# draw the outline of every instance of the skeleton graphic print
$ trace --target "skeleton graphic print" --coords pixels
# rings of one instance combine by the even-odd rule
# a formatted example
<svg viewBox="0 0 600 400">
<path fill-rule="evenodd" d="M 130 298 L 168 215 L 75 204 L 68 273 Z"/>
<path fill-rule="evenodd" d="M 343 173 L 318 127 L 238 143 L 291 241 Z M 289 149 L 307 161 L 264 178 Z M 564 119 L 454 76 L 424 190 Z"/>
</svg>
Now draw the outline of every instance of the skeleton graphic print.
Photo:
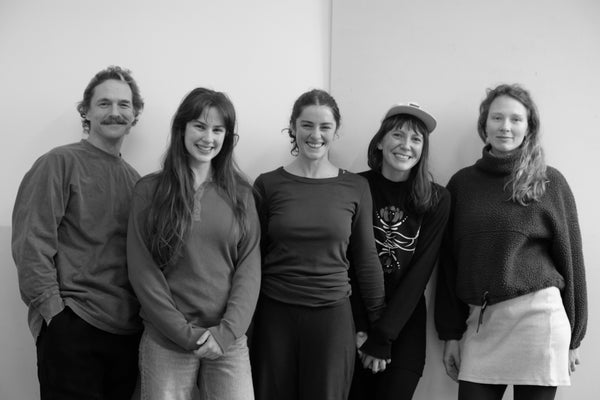
<svg viewBox="0 0 600 400">
<path fill-rule="evenodd" d="M 410 218 L 406 212 L 396 206 L 388 205 L 376 211 L 376 219 L 374 222 L 374 230 L 377 249 L 379 258 L 383 269 L 385 273 L 391 273 L 402 269 L 402 265 L 401 260 L 411 259 L 409 255 L 402 252 L 413 253 L 415 250 L 420 230 L 420 226 L 414 223 L 414 219 Z"/>
</svg>

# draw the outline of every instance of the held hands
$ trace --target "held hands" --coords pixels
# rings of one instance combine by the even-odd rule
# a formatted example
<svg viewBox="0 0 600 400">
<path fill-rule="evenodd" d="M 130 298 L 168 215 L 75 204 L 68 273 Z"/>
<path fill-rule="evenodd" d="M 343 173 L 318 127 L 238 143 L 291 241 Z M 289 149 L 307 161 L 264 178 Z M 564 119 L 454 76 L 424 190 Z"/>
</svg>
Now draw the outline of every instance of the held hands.
<svg viewBox="0 0 600 400">
<path fill-rule="evenodd" d="M 222 356 L 223 352 L 220 346 L 217 342 L 212 336 L 209 330 L 207 329 L 198 340 L 196 343 L 200 346 L 195 350 L 194 349 L 194 354 L 200 358 L 206 358 L 204 359 L 214 360 Z"/>
<path fill-rule="evenodd" d="M 458 375 L 460 368 L 461 363 L 459 341 L 457 340 L 449 340 L 444 342 L 443 361 L 444 365 L 448 376 L 455 381 L 458 381 Z"/>
<path fill-rule="evenodd" d="M 374 373 L 380 372 L 384 371 L 389 363 L 391 363 L 391 359 L 385 360 L 376 358 L 365 353 L 360 350 L 360 348 L 368 338 L 367 332 L 360 331 L 356 333 L 356 344 L 359 357 L 364 368 L 369 369 Z"/>
<path fill-rule="evenodd" d="M 578 349 L 569 349 L 569 374 L 572 374 L 576 369 L 576 365 L 580 365 L 579 353 Z"/>
</svg>

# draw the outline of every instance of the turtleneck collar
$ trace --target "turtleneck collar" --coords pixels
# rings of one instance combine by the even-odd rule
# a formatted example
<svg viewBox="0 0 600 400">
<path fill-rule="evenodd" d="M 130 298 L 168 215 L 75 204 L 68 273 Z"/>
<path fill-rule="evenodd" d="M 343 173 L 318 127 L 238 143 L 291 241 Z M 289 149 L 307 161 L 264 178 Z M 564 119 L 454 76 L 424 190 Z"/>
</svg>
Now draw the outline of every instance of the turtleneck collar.
<svg viewBox="0 0 600 400">
<path fill-rule="evenodd" d="M 519 160 L 521 153 L 521 148 L 506 156 L 500 157 L 494 155 L 490 152 L 491 146 L 486 144 L 482 151 L 482 158 L 477 161 L 475 165 L 477 168 L 488 173 L 499 175 L 508 175 L 512 172 L 514 164 Z"/>
</svg>

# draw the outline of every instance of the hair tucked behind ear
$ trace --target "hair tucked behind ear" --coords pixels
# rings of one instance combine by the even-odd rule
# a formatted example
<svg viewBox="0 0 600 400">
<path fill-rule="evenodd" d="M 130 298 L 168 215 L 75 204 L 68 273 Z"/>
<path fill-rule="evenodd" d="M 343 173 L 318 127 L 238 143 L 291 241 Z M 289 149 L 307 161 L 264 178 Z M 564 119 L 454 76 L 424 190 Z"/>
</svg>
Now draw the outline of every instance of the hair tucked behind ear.
<svg viewBox="0 0 600 400">
<path fill-rule="evenodd" d="M 175 262 L 180 255 L 184 244 L 185 236 L 191 224 L 194 201 L 194 175 L 188 163 L 188 153 L 185 147 L 184 136 L 187 123 L 202 116 L 204 111 L 214 107 L 223 118 L 226 132 L 221 150 L 212 160 L 212 179 L 217 188 L 230 203 L 239 226 L 243 233 L 247 227 L 245 202 L 239 187 L 250 187 L 233 159 L 233 150 L 237 140 L 235 132 L 236 117 L 233 105 L 224 93 L 218 92 L 203 88 L 197 88 L 190 92 L 182 101 L 173 118 L 169 146 L 166 152 L 162 170 L 158 174 L 158 182 L 148 214 L 146 236 L 154 260 L 161 268 Z"/>
<path fill-rule="evenodd" d="M 485 130 L 490 107 L 492 102 L 498 97 L 507 96 L 519 101 L 527 110 L 528 131 L 521 146 L 520 160 L 515 164 L 510 177 L 504 187 L 511 189 L 511 200 L 522 205 L 526 205 L 533 201 L 539 201 L 545 192 L 547 182 L 546 167 L 544 156 L 539 137 L 540 120 L 536 105 L 527 90 L 516 84 L 511 85 L 503 84 L 487 91 L 487 95 L 480 105 L 480 113 L 478 121 L 478 132 L 481 138 L 485 143 L 487 135 Z"/>
</svg>

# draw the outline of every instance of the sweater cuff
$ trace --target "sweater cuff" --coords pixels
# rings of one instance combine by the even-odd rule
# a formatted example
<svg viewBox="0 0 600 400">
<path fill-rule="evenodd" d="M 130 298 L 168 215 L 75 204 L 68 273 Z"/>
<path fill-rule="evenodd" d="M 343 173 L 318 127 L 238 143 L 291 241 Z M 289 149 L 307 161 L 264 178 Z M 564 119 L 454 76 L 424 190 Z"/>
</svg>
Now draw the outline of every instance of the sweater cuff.
<svg viewBox="0 0 600 400">
<path fill-rule="evenodd" d="M 380 336 L 375 333 L 370 332 L 367 340 L 360 348 L 361 351 L 369 355 L 377 358 L 386 360 L 391 358 L 391 341 L 389 341 Z"/>
<path fill-rule="evenodd" d="M 236 339 L 234 333 L 227 327 L 222 324 L 215 326 L 208 328 L 208 329 L 213 337 L 217 342 L 221 348 L 222 352 L 226 353 L 229 347 Z"/>
<path fill-rule="evenodd" d="M 39 312 L 46 322 L 46 323 L 55 316 L 61 312 L 62 312 L 65 307 L 63 299 L 57 294 L 53 295 L 38 305 L 37 308 Z"/>
</svg>

